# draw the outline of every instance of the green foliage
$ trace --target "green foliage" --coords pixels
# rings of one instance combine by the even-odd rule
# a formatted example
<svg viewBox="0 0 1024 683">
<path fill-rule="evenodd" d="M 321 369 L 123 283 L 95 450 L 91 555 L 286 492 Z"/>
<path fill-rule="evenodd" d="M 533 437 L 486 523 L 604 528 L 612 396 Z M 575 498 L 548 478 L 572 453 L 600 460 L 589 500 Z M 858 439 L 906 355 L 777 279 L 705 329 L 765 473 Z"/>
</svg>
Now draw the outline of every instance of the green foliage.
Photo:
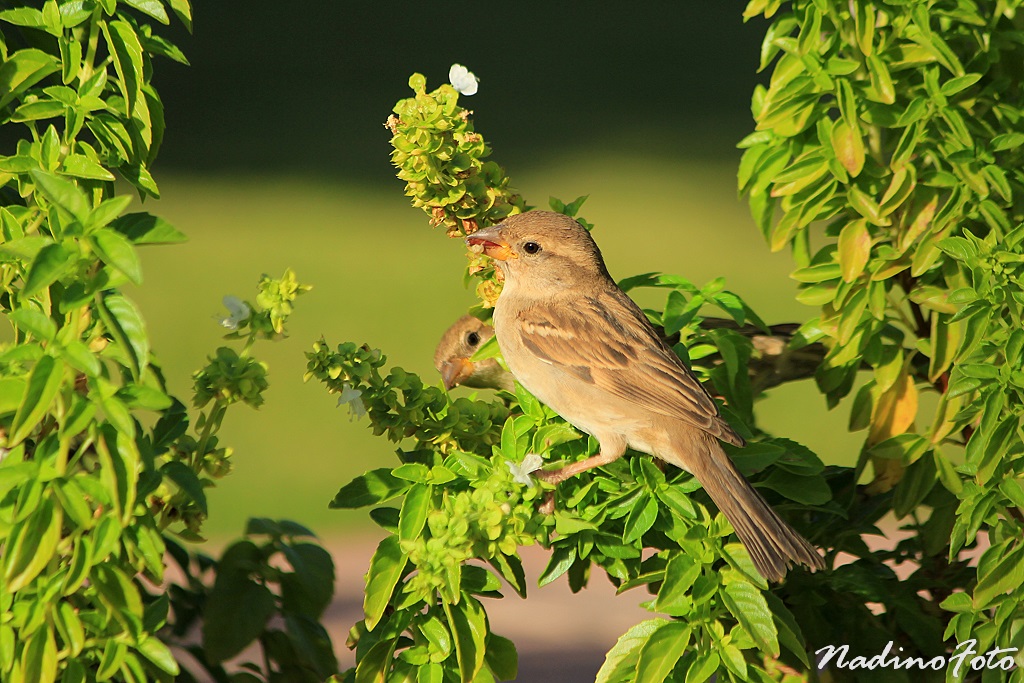
<svg viewBox="0 0 1024 683">
<path fill-rule="evenodd" d="M 139 309 L 120 289 L 144 282 L 137 246 L 181 242 L 185 237 L 163 220 L 145 213 L 126 213 L 132 200 L 118 178 L 134 186 L 142 199 L 159 193 L 149 169 L 164 136 L 164 111 L 151 81 L 157 55 L 185 62 L 180 51 L 141 20 L 170 21 L 169 12 L 190 26 L 188 0 L 47 2 L 40 9 L 24 6 L 0 10 L 0 121 L 17 141 L 14 155 L 0 157 L 0 310 L 10 323 L 0 355 L 0 679 L 12 682 L 169 680 L 184 673 L 165 641 L 198 615 L 211 624 L 225 623 L 238 607 L 232 596 L 258 584 L 263 606 L 286 619 L 288 638 L 255 619 L 229 643 L 210 636 L 196 654 L 212 666 L 258 635 L 265 649 L 265 678 L 301 667 L 325 678 L 335 667 L 328 639 L 316 623 L 330 596 L 334 576 L 329 557 L 313 544 L 293 538 L 310 534 L 285 523 L 255 522 L 249 534 L 271 537 L 263 546 L 244 540 L 223 558 L 207 604 L 193 604 L 205 589 L 189 568 L 210 572 L 216 564 L 187 554 L 173 538 L 197 541 L 207 512 L 205 489 L 230 470 L 230 451 L 216 439 L 228 405 L 240 400 L 257 407 L 266 388 L 265 367 L 249 355 L 254 340 L 281 334 L 295 296 L 305 290 L 288 271 L 281 279 L 262 278 L 256 304 L 224 320 L 242 349 L 222 347 L 195 379 L 195 422 L 181 400 L 169 394 Z M 170 552 L 185 571 L 188 588 L 166 586 L 165 552 Z M 293 571 L 269 561 L 282 554 Z M 237 547 L 256 549 L 241 558 Z"/>
<path fill-rule="evenodd" d="M 189 651 L 205 668 L 207 674 L 217 681 L 259 680 L 260 667 L 250 664 L 242 678 L 228 674 L 220 662 L 236 657 L 254 642 L 258 642 L 268 661 L 273 663 L 263 675 L 269 680 L 321 682 L 338 670 L 330 639 L 319 622 L 333 595 L 335 570 L 333 562 L 326 550 L 308 540 L 314 536 L 310 530 L 292 522 L 258 518 L 249 520 L 245 537 L 226 548 L 217 562 L 205 556 L 187 553 L 175 544 L 168 548 L 182 572 L 189 577 L 188 585 L 175 585 L 171 592 L 173 609 L 177 617 L 170 630 L 169 638 L 176 646 Z M 194 644 L 194 632 L 200 626 L 202 633 L 202 645 Z"/>
<path fill-rule="evenodd" d="M 885 617 L 859 619 L 858 627 L 879 642 L 909 640 L 918 652 L 934 652 L 976 636 L 981 653 L 993 647 L 1021 647 L 1024 607 L 1020 566 L 1022 519 L 1019 477 L 1024 469 L 1021 429 L 1023 376 L 1021 369 L 1022 244 L 1024 237 L 1020 148 L 1024 133 L 1018 3 L 960 2 L 917 4 L 890 3 L 755 2 L 749 5 L 745 16 L 776 15 L 763 45 L 761 69 L 772 67 L 770 84 L 755 91 L 752 107 L 758 130 L 746 138 L 739 179 L 757 222 L 773 250 L 790 246 L 797 268 L 792 277 L 803 284 L 798 300 L 821 308 L 821 314 L 803 325 L 805 337 L 823 342 L 829 351 L 815 378 L 832 407 L 862 382 L 851 407 L 850 430 L 868 429 L 858 471 L 872 462 L 875 481 L 851 497 L 851 505 L 877 507 L 911 519 L 912 537 L 881 558 L 861 552 L 856 587 L 868 600 L 881 586 L 862 572 L 879 559 L 912 560 L 920 566 L 892 595 Z M 850 627 L 832 620 L 812 630 L 816 644 L 845 643 Z M 961 560 L 961 551 L 974 544 L 980 532 L 992 542 L 975 570 Z M 934 603 L 917 605 L 912 592 L 927 586 Z"/>
<path fill-rule="evenodd" d="M 767 587 L 723 517 L 714 515 L 693 477 L 635 454 L 552 487 L 529 479 L 525 462 L 555 463 L 589 456 L 597 447 L 519 387 L 489 402 L 450 398 L 399 369 L 381 379 L 382 354 L 346 343 L 333 352 L 321 341 L 309 355 L 309 375 L 367 414 L 374 431 L 400 443 L 398 467 L 366 473 L 338 491 L 335 507 L 373 507 L 371 517 L 387 532 L 368 570 L 364 620 L 350 634 L 358 665 L 343 680 L 486 681 L 514 676 L 511 645 L 490 634 L 478 598 L 501 594 L 500 576 L 520 595 L 527 593 L 515 547 L 537 542 L 552 552 L 540 584 L 565 577 L 574 592 L 583 589 L 598 568 L 622 591 L 642 587 L 652 596 L 644 605 L 662 615 L 631 628 L 609 652 L 598 681 L 817 680 L 812 652 L 825 645 L 848 644 L 852 653 L 875 655 L 889 643 L 928 658 L 975 637 L 977 652 L 1024 646 L 1021 431 L 1024 343 L 1021 321 L 1024 229 L 1021 207 L 1022 45 L 1014 3 L 954 2 L 916 3 L 753 0 L 744 15 L 771 17 L 760 68 L 772 70 L 769 86 L 756 88 L 752 108 L 758 129 L 744 140 L 738 183 L 771 250 L 792 249 L 801 301 L 821 310 L 781 340 L 787 356 L 814 359 L 810 367 L 784 372 L 765 366 L 765 336 L 776 335 L 720 279 L 699 287 L 678 276 L 647 274 L 622 280 L 622 288 L 655 287 L 667 290 L 664 308 L 645 312 L 723 403 L 723 413 L 750 445 L 728 451 L 745 475 L 826 554 L 827 570 L 813 574 L 794 569 L 783 585 Z M 470 125 L 449 85 L 427 94 L 423 77 L 412 78 L 415 97 L 400 102 L 390 123 L 396 165 L 414 203 L 458 237 L 526 207 L 509 193 L 509 180 L 493 165 L 485 175 L 494 205 L 459 184 L 484 172 L 474 157 L 456 158 Z M 757 425 L 757 402 L 778 383 L 813 376 L 830 409 L 849 396 L 850 429 L 868 431 L 857 468 L 828 468 L 801 444 L 765 433 Z M 499 293 L 500 277 L 483 257 L 470 255 L 466 282 L 476 278 L 482 318 Z M 889 550 L 870 549 L 865 540 L 888 513 L 906 521 L 907 538 Z M 940 680 L 944 673 L 888 669 L 877 680 Z M 992 542 L 974 568 L 963 557 L 982 533 Z M 575 216 L 586 198 L 567 204 L 552 197 L 551 208 Z M 861 680 L 866 672 L 833 668 L 830 680 Z M 728 321 L 706 319 L 710 306 L 725 312 Z M 493 343 L 476 357 L 498 355 Z M 913 567 L 901 581 L 893 568 Z M 874 479 L 859 483 L 871 464 Z"/>
</svg>

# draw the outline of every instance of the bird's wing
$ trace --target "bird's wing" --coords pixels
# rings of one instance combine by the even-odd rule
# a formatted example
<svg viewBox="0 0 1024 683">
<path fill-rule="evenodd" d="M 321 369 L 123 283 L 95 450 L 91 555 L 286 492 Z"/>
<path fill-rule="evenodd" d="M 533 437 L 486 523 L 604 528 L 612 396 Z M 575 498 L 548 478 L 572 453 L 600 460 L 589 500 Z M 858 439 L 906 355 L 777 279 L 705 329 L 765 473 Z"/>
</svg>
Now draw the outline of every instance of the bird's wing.
<svg viewBox="0 0 1024 683">
<path fill-rule="evenodd" d="M 525 308 L 518 314 L 522 345 L 539 359 L 637 406 L 669 417 L 683 420 L 729 443 L 742 447 L 744 441 L 721 416 L 716 404 L 697 379 L 674 353 L 664 345 L 641 310 L 622 291 L 614 290 L 583 297 L 566 306 L 548 300 Z"/>
</svg>

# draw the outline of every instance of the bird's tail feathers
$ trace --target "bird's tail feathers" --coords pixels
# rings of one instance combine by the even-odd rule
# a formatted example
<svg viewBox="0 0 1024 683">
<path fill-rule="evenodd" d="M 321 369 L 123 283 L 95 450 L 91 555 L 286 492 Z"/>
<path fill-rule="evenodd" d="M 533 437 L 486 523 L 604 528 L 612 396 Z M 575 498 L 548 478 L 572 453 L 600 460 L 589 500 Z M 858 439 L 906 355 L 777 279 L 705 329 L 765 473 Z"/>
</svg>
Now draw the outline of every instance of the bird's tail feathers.
<svg viewBox="0 0 1024 683">
<path fill-rule="evenodd" d="M 824 563 L 816 548 L 779 516 L 740 473 L 713 436 L 703 435 L 707 441 L 707 457 L 697 457 L 690 468 L 714 502 L 731 523 L 739 538 L 747 549 L 756 568 L 768 581 L 777 582 L 783 580 L 790 564 L 803 564 L 814 570 L 824 568 Z"/>
</svg>

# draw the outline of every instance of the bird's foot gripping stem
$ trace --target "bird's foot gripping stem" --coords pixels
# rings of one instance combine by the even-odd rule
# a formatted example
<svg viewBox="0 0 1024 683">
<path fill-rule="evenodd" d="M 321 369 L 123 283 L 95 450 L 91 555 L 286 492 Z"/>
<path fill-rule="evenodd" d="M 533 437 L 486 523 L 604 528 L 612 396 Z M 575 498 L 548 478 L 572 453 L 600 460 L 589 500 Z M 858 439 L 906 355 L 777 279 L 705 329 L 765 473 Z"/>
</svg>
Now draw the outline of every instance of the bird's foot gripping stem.
<svg viewBox="0 0 1024 683">
<path fill-rule="evenodd" d="M 543 481 L 553 484 L 557 484 L 571 477 L 588 470 L 608 464 L 616 460 L 621 455 L 606 455 L 598 453 L 582 461 L 572 463 L 556 470 L 547 471 L 539 470 L 533 473 L 534 476 Z M 542 504 L 537 510 L 543 514 L 553 514 L 555 507 L 554 490 L 545 493 Z"/>
<path fill-rule="evenodd" d="M 608 464 L 618 459 L 621 454 L 607 455 L 598 453 L 582 461 L 575 462 L 558 469 L 549 471 L 539 470 L 533 473 L 533 476 L 552 484 L 557 484 L 571 477 L 588 470 Z"/>
</svg>

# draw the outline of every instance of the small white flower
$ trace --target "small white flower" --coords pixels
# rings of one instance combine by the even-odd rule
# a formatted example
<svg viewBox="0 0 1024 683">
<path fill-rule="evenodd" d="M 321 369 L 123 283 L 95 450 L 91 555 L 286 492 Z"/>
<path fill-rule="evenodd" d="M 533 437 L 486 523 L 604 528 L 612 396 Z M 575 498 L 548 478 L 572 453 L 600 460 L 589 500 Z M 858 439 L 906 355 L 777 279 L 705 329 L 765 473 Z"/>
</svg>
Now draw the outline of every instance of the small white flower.
<svg viewBox="0 0 1024 683">
<path fill-rule="evenodd" d="M 518 483 L 529 486 L 533 484 L 533 480 L 530 475 L 542 467 L 543 461 L 540 455 L 531 453 L 526 455 L 522 463 L 518 464 L 507 460 L 505 461 L 513 476 L 513 480 Z"/>
<path fill-rule="evenodd" d="M 364 403 L 362 399 L 362 392 L 345 382 L 337 403 L 338 407 L 347 404 L 350 412 L 350 420 L 358 419 L 366 415 L 367 411 Z"/>
<path fill-rule="evenodd" d="M 449 74 L 450 83 L 454 86 L 457 91 L 464 95 L 469 96 L 476 94 L 478 90 L 479 79 L 463 65 L 459 64 L 453 64 L 450 69 Z"/>
<path fill-rule="evenodd" d="M 229 295 L 223 297 L 222 301 L 224 306 L 228 309 L 229 315 L 225 317 L 218 317 L 219 324 L 230 330 L 237 330 L 240 323 L 247 319 L 250 315 L 250 308 L 245 302 L 234 296 Z"/>
</svg>

